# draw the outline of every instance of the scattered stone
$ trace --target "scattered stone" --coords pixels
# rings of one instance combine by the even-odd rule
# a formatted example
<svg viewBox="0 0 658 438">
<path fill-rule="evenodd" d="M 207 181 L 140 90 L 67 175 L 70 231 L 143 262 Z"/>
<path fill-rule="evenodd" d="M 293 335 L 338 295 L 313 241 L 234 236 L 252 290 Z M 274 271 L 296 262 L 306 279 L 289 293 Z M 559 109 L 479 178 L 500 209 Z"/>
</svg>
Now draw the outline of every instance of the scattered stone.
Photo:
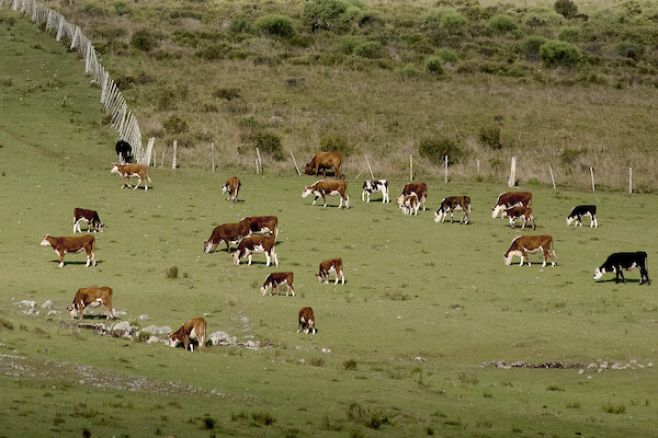
<svg viewBox="0 0 658 438">
<path fill-rule="evenodd" d="M 27 300 L 23 300 L 14 304 L 16 305 L 25 308 L 36 308 L 37 303 L 36 302 L 36 301 Z"/>
<path fill-rule="evenodd" d="M 259 349 L 260 344 L 256 341 L 252 341 L 250 340 L 243 344 L 246 348 L 255 350 Z"/>
<path fill-rule="evenodd" d="M 159 338 L 156 336 L 150 336 L 147 341 L 147 344 L 153 344 L 160 343 L 160 338 Z"/>
<path fill-rule="evenodd" d="M 41 305 L 41 309 L 46 309 L 51 310 L 53 307 L 53 303 L 51 300 L 47 300 Z"/>
<path fill-rule="evenodd" d="M 425 359 L 420 356 L 416 356 L 414 359 L 415 361 L 420 362 L 425 362 Z"/>
<path fill-rule="evenodd" d="M 143 321 L 149 320 L 149 315 L 147 314 L 143 314 L 138 316 L 138 320 Z"/>
<path fill-rule="evenodd" d="M 244 316 L 243 316 L 241 317 L 240 318 L 240 322 L 244 324 L 248 324 L 250 323 L 250 319 L 248 317 Z"/>
<path fill-rule="evenodd" d="M 164 326 L 160 327 L 153 325 L 147 327 L 142 329 L 142 331 L 150 335 L 161 335 L 168 334 L 172 332 L 172 329 L 168 326 Z"/>
<path fill-rule="evenodd" d="M 322 352 L 327 354 L 331 353 L 331 349 L 329 348 L 322 348 L 321 350 Z"/>
<path fill-rule="evenodd" d="M 114 310 L 114 314 L 115 318 L 122 318 L 128 315 L 126 311 L 118 310 Z"/>
<path fill-rule="evenodd" d="M 208 338 L 213 346 L 220 346 L 237 345 L 237 339 L 235 336 L 231 336 L 227 333 L 222 331 L 216 331 L 211 334 Z"/>
<path fill-rule="evenodd" d="M 132 326 L 129 322 L 125 321 L 121 321 L 116 323 L 112 325 L 110 331 L 113 336 L 118 336 L 131 337 L 137 333 L 138 327 Z"/>
<path fill-rule="evenodd" d="M 60 313 L 59 311 L 55 310 L 52 310 L 48 311 L 47 315 L 48 317 L 56 315 Z"/>
</svg>

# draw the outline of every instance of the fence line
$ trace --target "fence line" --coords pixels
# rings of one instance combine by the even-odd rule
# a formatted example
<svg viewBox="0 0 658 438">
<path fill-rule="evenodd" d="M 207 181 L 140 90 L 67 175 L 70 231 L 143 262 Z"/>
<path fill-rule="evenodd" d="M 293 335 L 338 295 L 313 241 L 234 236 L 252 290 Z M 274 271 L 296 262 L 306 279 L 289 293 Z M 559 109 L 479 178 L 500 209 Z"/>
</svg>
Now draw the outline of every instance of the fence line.
<svg viewBox="0 0 658 438">
<path fill-rule="evenodd" d="M 120 138 L 131 144 L 134 155 L 138 162 L 145 162 L 148 158 L 142 151 L 142 134 L 136 116 L 128 109 L 126 101 L 116 84 L 110 77 L 109 72 L 102 66 L 92 43 L 77 25 L 68 22 L 62 14 L 44 5 L 40 0 L 0 0 L 0 6 L 30 16 L 32 21 L 39 26 L 45 24 L 45 32 L 55 33 L 55 38 L 59 43 L 64 37 L 70 41 L 70 49 L 76 51 L 80 57 L 85 60 L 85 73 L 91 76 L 96 83 L 100 85 L 101 89 L 100 101 L 106 114 L 111 116 L 112 126 L 117 132 Z"/>
</svg>

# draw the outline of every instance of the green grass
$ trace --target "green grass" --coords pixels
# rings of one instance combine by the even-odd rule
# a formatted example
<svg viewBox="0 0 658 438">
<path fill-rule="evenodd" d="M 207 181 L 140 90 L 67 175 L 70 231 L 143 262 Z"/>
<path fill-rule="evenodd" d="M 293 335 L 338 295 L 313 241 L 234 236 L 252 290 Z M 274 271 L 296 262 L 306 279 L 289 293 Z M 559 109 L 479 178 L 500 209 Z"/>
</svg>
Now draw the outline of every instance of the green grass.
<svg viewBox="0 0 658 438">
<path fill-rule="evenodd" d="M 0 46 L 0 76 L 13 78 L 0 97 L 0 261 L 0 404 L 5 410 L 2 433 L 8 436 L 80 435 L 85 428 L 95 436 L 208 436 L 210 427 L 219 435 L 260 436 L 330 436 L 338 431 L 367 436 L 475 435 L 652 436 L 658 426 L 654 399 L 658 386 L 655 367 L 645 367 L 655 361 L 657 297 L 653 287 L 637 286 L 638 272 L 630 273 L 628 285 L 592 281 L 592 271 L 612 251 L 646 249 L 651 270 L 657 257 L 656 196 L 558 191 L 532 186 L 539 233 L 553 234 L 560 267 L 504 267 L 502 254 L 518 231 L 490 217 L 490 205 L 504 188 L 501 184 L 448 183 L 428 178 L 432 208 L 446 195 L 467 193 L 473 200 L 472 225 L 434 224 L 430 211 L 406 218 L 393 206 L 359 201 L 360 182 L 349 178 L 353 209 L 311 207 L 299 194 L 311 178 L 241 173 L 243 202 L 228 205 L 221 196 L 220 185 L 233 170 L 222 168 L 216 175 L 199 169 L 151 170 L 152 192 L 121 190 L 118 176 L 109 174 L 114 138 L 98 111 L 98 92 L 82 74 L 82 65 L 46 35 L 33 32 L 28 22 L 19 21 L 13 26 L 14 43 Z M 64 313 L 52 317 L 23 315 L 12 302 L 28 299 L 42 303 L 49 298 L 62 312 L 77 288 L 94 284 L 112 286 L 116 308 L 128 310 L 128 322 L 147 312 L 151 318 L 139 324 L 177 327 L 185 320 L 205 313 L 210 332 L 221 330 L 246 341 L 250 337 L 272 346 L 255 351 L 239 348 L 211 348 L 199 353 L 105 337 L 75 327 Z M 257 214 L 277 214 L 280 220 L 279 269 L 295 271 L 297 298 L 260 296 L 257 286 L 271 270 L 261 264 L 234 266 L 225 251 L 204 255 L 201 247 L 214 225 Z M 82 255 L 66 255 L 67 266 L 59 270 L 52 250 L 38 246 L 44 233 L 70 235 L 73 207 L 97 208 L 108 229 L 97 238 L 97 268 L 81 267 Z M 646 368 L 604 371 L 569 369 L 482 369 L 482 362 L 498 359 L 507 361 L 588 363 L 637 361 Z M 597 203 L 600 213 L 598 230 L 566 228 L 564 217 L 574 204 Z M 314 276 L 320 259 L 339 256 L 345 261 L 347 285 L 319 285 Z M 297 334 L 296 311 L 307 304 L 315 309 L 319 331 L 315 337 Z M 392 178 L 392 191 L 398 193 L 404 181 Z M 178 278 L 167 278 L 166 269 L 177 266 Z"/>
</svg>

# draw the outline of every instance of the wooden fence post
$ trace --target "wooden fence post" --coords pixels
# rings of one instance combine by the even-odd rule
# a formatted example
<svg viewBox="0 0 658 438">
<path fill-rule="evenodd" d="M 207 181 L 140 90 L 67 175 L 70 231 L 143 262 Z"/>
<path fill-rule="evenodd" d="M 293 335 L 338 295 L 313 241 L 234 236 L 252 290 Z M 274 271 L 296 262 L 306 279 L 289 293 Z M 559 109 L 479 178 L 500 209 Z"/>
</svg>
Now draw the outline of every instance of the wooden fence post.
<svg viewBox="0 0 658 438">
<path fill-rule="evenodd" d="M 409 174 L 409 180 L 412 181 L 413 181 L 413 158 L 412 154 L 410 154 L 409 161 L 409 169 L 410 173 Z"/>
<path fill-rule="evenodd" d="M 477 175 L 481 174 L 480 173 L 480 160 L 478 160 L 480 159 L 476 160 L 476 167 Z"/>
<path fill-rule="evenodd" d="M 595 183 L 593 170 L 592 166 L 589 167 L 591 179 L 592 191 L 593 192 L 595 192 Z"/>
<path fill-rule="evenodd" d="M 214 173 L 216 169 L 215 156 L 215 146 L 214 142 L 211 142 L 211 158 L 212 172 Z"/>
<path fill-rule="evenodd" d="M 263 174 L 263 170 L 261 156 L 259 150 L 259 148 L 256 148 L 257 160 L 257 168 L 261 169 L 260 170 L 260 174 L 262 175 Z"/>
<path fill-rule="evenodd" d="M 629 180 L 628 191 L 629 195 L 633 193 L 633 178 L 632 167 L 629 167 Z"/>
<path fill-rule="evenodd" d="M 148 143 L 146 153 L 145 158 L 144 156 L 143 162 L 147 167 L 150 166 L 151 159 L 153 147 L 154 147 L 155 139 L 154 137 L 150 137 Z"/>
<path fill-rule="evenodd" d="M 447 184 L 448 180 L 448 155 L 445 155 L 444 158 L 444 184 Z"/>
<path fill-rule="evenodd" d="M 514 155 L 511 159 L 510 177 L 509 178 L 508 183 L 508 187 L 512 188 L 513 187 L 515 186 L 516 182 L 516 158 Z"/>
<path fill-rule="evenodd" d="M 551 165 L 549 163 L 549 170 L 551 178 L 553 189 L 556 190 L 556 186 L 554 174 L 553 170 Z"/>
<path fill-rule="evenodd" d="M 157 168 L 157 151 L 155 147 L 153 149 L 153 167 L 156 168 Z"/>
<path fill-rule="evenodd" d="M 174 171 L 177 167 L 177 140 L 174 140 L 173 145 L 173 151 L 172 164 L 172 168 Z"/>
<path fill-rule="evenodd" d="M 364 157 L 373 181 L 375 180 L 374 174 L 371 166 L 369 162 L 368 158 L 366 154 L 364 154 Z"/>
<path fill-rule="evenodd" d="M 293 150 L 290 150 L 290 154 L 292 158 L 296 171 L 298 176 L 301 176 L 301 173 L 298 166 L 294 155 L 292 151 Z"/>
</svg>

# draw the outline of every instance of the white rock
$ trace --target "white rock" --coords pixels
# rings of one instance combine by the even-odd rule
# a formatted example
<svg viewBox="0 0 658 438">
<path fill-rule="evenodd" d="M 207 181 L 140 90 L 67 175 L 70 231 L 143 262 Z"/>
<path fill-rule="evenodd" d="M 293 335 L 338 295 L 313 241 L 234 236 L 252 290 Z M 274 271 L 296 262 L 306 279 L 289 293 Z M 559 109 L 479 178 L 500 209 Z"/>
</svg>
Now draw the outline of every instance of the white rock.
<svg viewBox="0 0 658 438">
<path fill-rule="evenodd" d="M 132 327 L 129 322 L 125 321 L 121 321 L 116 323 L 112 325 L 111 330 L 113 334 L 119 335 L 123 335 L 127 333 L 129 334 L 132 328 Z"/>
<path fill-rule="evenodd" d="M 216 331 L 211 334 L 208 338 L 213 346 L 228 345 L 235 345 L 238 339 L 234 336 L 230 336 L 228 333 L 221 331 Z"/>
<path fill-rule="evenodd" d="M 157 334 L 167 334 L 167 335 L 173 332 L 173 330 L 168 326 L 161 326 L 163 327 L 159 327 L 159 333 Z"/>
<path fill-rule="evenodd" d="M 417 356 L 413 359 L 416 360 L 418 362 L 424 362 L 425 360 L 425 359 L 419 356 Z"/>
<path fill-rule="evenodd" d="M 27 300 L 23 300 L 14 304 L 17 305 L 21 307 L 35 308 L 37 304 L 36 301 Z"/>
<path fill-rule="evenodd" d="M 240 319 L 240 322 L 244 324 L 248 324 L 250 323 L 250 319 L 248 317 L 244 316 L 243 315 Z"/>
<path fill-rule="evenodd" d="M 329 348 L 323 348 L 320 350 L 324 353 L 331 353 L 331 349 Z"/>
<path fill-rule="evenodd" d="M 259 348 L 259 344 L 258 342 L 249 340 L 244 344 L 246 348 L 251 349 L 257 349 Z"/>
<path fill-rule="evenodd" d="M 115 318 L 121 318 L 127 316 L 127 312 L 125 311 L 118 310 L 114 310 L 114 314 Z"/>
<path fill-rule="evenodd" d="M 159 338 L 156 336 L 150 336 L 147 341 L 148 344 L 155 344 L 160 342 L 160 338 Z"/>
<path fill-rule="evenodd" d="M 49 310 L 53 308 L 53 302 L 50 300 L 46 300 L 41 306 L 42 309 L 47 309 Z"/>
<path fill-rule="evenodd" d="M 50 310 L 49 312 L 48 310 L 47 316 L 51 316 L 59 314 L 60 312 L 56 310 Z"/>
<path fill-rule="evenodd" d="M 149 315 L 147 314 L 143 314 L 138 316 L 138 320 L 143 321 L 145 321 L 149 319 Z"/>
</svg>

